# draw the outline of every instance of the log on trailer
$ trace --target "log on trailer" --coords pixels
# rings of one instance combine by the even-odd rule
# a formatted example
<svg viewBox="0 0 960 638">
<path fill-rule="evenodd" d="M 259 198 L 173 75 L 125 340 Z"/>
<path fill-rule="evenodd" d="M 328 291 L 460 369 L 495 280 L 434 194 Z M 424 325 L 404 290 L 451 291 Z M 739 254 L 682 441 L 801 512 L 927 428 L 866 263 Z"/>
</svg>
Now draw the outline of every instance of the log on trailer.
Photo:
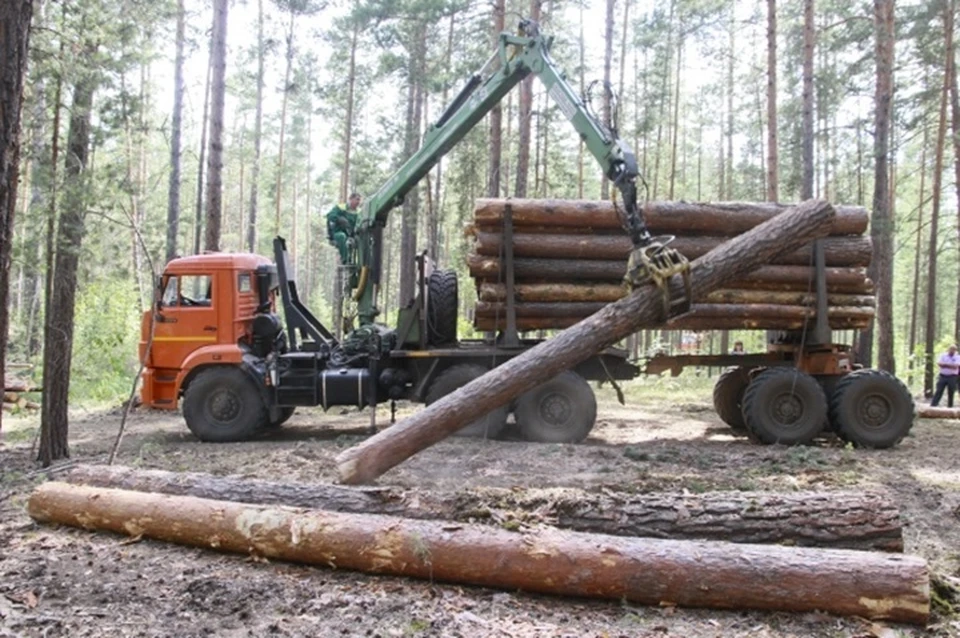
<svg viewBox="0 0 960 638">
<path fill-rule="evenodd" d="M 816 309 L 809 306 L 779 305 L 772 303 L 732 304 L 734 303 L 699 303 L 691 305 L 689 312 L 684 314 L 683 318 L 737 318 L 774 319 L 815 318 Z M 515 304 L 516 317 L 587 317 L 603 309 L 608 304 L 603 302 L 534 302 Z M 832 306 L 828 308 L 828 319 L 861 319 L 867 322 L 874 317 L 875 311 L 871 306 L 848 307 Z M 491 317 L 504 316 L 506 312 L 506 304 L 502 302 L 481 302 L 476 303 L 475 312 L 477 317 Z M 641 324 L 644 328 L 663 323 L 658 321 L 653 324 Z"/>
<path fill-rule="evenodd" d="M 544 234 L 538 235 L 515 232 L 513 236 L 513 253 L 518 258 L 530 258 L 626 261 L 632 248 L 631 240 L 626 235 L 614 236 L 587 234 L 574 235 L 560 234 Z M 872 257 L 872 244 L 869 236 L 843 236 L 839 237 L 829 237 L 823 240 L 825 258 L 827 267 L 868 267 Z M 728 238 L 707 236 L 677 236 L 669 245 L 692 261 L 722 244 Z M 474 250 L 478 255 L 495 257 L 501 255 L 504 249 L 502 233 L 477 232 Z M 776 255 L 770 262 L 779 265 L 811 265 L 811 256 L 809 248 L 793 251 L 784 251 Z"/>
<path fill-rule="evenodd" d="M 369 572 L 556 595 L 613 599 L 653 605 L 796 611 L 817 611 L 920 624 L 926 623 L 930 608 L 928 568 L 921 558 L 897 554 L 762 545 L 627 538 L 548 529 L 519 533 L 466 524 L 241 504 L 193 497 L 161 495 L 50 482 L 38 487 L 29 498 L 28 513 L 39 522 L 73 526 L 275 559 Z"/>
<path fill-rule="evenodd" d="M 369 482 L 417 452 L 445 438 L 458 429 L 564 371 L 570 369 L 606 347 L 634 332 L 642 325 L 655 323 L 663 310 L 663 296 L 656 286 L 648 284 L 638 288 L 629 296 L 612 304 L 555 337 L 528 350 L 498 367 L 493 374 L 486 374 L 388 429 L 341 453 L 336 459 L 340 478 L 344 483 L 362 483 Z M 833 206 L 826 202 L 810 200 L 729 241 L 693 263 L 690 274 L 691 297 L 695 301 L 763 264 L 780 252 L 795 250 L 812 240 L 825 234 L 834 216 Z M 683 297 L 683 282 L 675 275 L 668 284 L 672 297 Z"/>
<path fill-rule="evenodd" d="M 284 505 L 353 513 L 395 515 L 409 518 L 496 522 L 511 519 L 530 524 L 545 523 L 561 528 L 609 535 L 697 540 L 721 540 L 740 543 L 780 543 L 793 545 L 901 552 L 904 548 L 899 510 L 891 499 L 880 493 L 827 492 L 757 493 L 746 492 L 629 494 L 606 491 L 602 494 L 570 489 L 499 489 L 463 490 L 450 494 L 382 488 L 279 482 L 195 473 L 180 473 L 115 466 L 81 465 L 71 470 L 62 480 L 74 484 L 268 505 Z"/>
<path fill-rule="evenodd" d="M 638 329 L 655 326 L 670 330 L 708 331 L 713 330 L 800 330 L 810 327 L 811 319 L 799 316 L 791 318 L 761 317 L 719 317 L 683 315 L 662 324 L 640 325 Z M 572 327 L 584 319 L 580 317 L 570 316 L 566 317 L 525 317 L 516 319 L 516 328 L 520 331 L 549 330 L 562 330 Z M 868 327 L 870 320 L 859 318 L 832 318 L 829 323 L 832 330 L 861 330 Z M 481 331 L 506 330 L 506 319 L 503 315 L 499 317 L 476 317 L 473 323 L 475 329 Z"/>
<path fill-rule="evenodd" d="M 529 228 L 588 228 L 598 231 L 623 232 L 623 225 L 611 202 L 586 200 L 501 199 L 478 199 L 475 204 L 474 223 L 481 228 L 501 229 L 505 210 L 509 204 L 514 226 L 526 233 Z M 786 210 L 789 206 L 782 204 L 743 202 L 700 203 L 695 202 L 648 202 L 643 209 L 644 220 L 652 234 L 690 234 L 736 235 L 747 231 Z M 861 235 L 867 231 L 869 214 L 865 208 L 857 206 L 838 206 L 828 234 L 833 235 Z"/>
</svg>

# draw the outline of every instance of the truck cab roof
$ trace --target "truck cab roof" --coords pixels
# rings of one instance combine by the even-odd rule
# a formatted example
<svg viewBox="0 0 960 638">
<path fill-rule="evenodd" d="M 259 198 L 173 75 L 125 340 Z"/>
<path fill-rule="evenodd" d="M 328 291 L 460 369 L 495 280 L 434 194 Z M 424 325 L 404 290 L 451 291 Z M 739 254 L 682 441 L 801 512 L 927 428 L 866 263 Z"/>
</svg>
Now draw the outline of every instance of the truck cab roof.
<svg viewBox="0 0 960 638">
<path fill-rule="evenodd" d="M 260 255 L 249 253 L 206 253 L 199 255 L 195 255 L 173 259 L 167 264 L 165 272 L 185 272 L 217 270 L 255 270 L 260 266 L 274 264 L 271 260 Z"/>
</svg>

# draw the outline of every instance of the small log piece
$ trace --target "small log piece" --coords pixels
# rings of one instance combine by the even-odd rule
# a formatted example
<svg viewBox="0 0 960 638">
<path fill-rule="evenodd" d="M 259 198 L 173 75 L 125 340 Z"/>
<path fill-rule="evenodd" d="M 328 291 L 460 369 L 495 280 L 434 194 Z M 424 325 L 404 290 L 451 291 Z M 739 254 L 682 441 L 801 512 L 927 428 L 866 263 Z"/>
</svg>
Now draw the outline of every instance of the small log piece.
<svg viewBox="0 0 960 638">
<path fill-rule="evenodd" d="M 648 605 L 674 604 L 687 607 L 776 610 L 806 612 L 815 610 L 899 622 L 925 624 L 930 612 L 929 572 L 921 558 L 896 554 L 729 543 L 626 538 L 548 529 L 523 534 L 481 526 L 253 505 L 183 496 L 169 496 L 49 482 L 38 487 L 29 498 L 28 512 L 39 523 L 62 524 L 248 555 L 367 572 L 557 595 L 623 600 Z"/>
<path fill-rule="evenodd" d="M 938 406 L 923 405 L 917 407 L 917 416 L 921 418 L 944 419 L 960 419 L 960 408 L 942 407 Z"/>
<path fill-rule="evenodd" d="M 695 540 L 721 540 L 740 543 L 773 543 L 866 550 L 903 552 L 902 526 L 897 505 L 883 494 L 856 492 L 799 492 L 781 493 L 745 492 L 626 494 L 606 491 L 602 494 L 570 489 L 497 489 L 463 490 L 450 494 L 418 491 L 414 493 L 397 489 L 297 483 L 98 465 L 81 465 L 71 470 L 62 480 L 74 484 L 268 505 L 284 505 L 354 513 L 381 514 L 413 518 L 463 521 L 515 517 L 529 523 L 545 521 L 559 528 L 610 535 Z"/>
</svg>

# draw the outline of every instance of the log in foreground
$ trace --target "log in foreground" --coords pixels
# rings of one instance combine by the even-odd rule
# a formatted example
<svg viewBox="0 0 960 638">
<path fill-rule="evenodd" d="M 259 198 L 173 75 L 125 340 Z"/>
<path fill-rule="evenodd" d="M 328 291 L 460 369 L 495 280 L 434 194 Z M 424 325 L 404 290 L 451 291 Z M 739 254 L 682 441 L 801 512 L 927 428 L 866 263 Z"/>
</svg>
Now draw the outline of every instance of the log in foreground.
<svg viewBox="0 0 960 638">
<path fill-rule="evenodd" d="M 948 419 L 960 419 L 960 408 L 943 407 L 926 405 L 917 407 L 917 416 L 921 418 Z"/>
<path fill-rule="evenodd" d="M 486 374 L 411 416 L 337 456 L 338 473 L 343 483 L 368 483 L 417 452 L 445 438 L 464 425 L 517 397 L 563 371 L 570 369 L 606 347 L 634 332 L 642 325 L 655 323 L 662 310 L 662 294 L 652 283 L 637 288 L 630 296 L 612 304 L 555 337 L 528 350 L 497 368 L 495 374 Z M 691 294 L 694 301 L 767 262 L 776 254 L 797 249 L 812 240 L 825 234 L 835 214 L 828 202 L 810 200 L 729 241 L 692 263 L 690 275 Z M 683 285 L 678 275 L 668 283 L 672 296 L 683 296 Z"/>
<path fill-rule="evenodd" d="M 644 220 L 652 234 L 685 234 L 694 233 L 724 235 L 733 235 L 745 232 L 786 210 L 789 206 L 782 204 L 743 202 L 647 202 L 643 209 Z M 474 221 L 478 227 L 501 228 L 506 205 L 510 204 L 514 226 L 523 232 L 527 227 L 554 228 L 585 228 L 623 232 L 621 222 L 610 201 L 531 199 L 478 199 L 475 204 Z M 857 206 L 838 206 L 828 234 L 835 235 L 861 235 L 867 231 L 869 213 L 865 208 Z"/>
<path fill-rule="evenodd" d="M 802 492 L 782 493 L 746 492 L 626 494 L 607 491 L 601 494 L 571 489 L 498 489 L 462 490 L 454 493 L 412 492 L 396 489 L 282 482 L 113 466 L 82 465 L 70 471 L 63 479 L 74 484 L 268 505 L 284 505 L 353 513 L 380 514 L 419 519 L 492 522 L 518 520 L 530 525 L 544 522 L 560 528 L 608 535 L 696 540 L 721 540 L 739 543 L 781 543 L 794 545 L 903 552 L 903 539 L 899 511 L 895 503 L 883 494 L 854 492 Z"/>
<path fill-rule="evenodd" d="M 49 482 L 36 488 L 29 501 L 28 512 L 38 522 L 68 525 L 275 559 L 369 572 L 556 595 L 613 599 L 651 605 L 797 611 L 818 611 L 911 623 L 925 623 L 929 615 L 929 576 L 925 561 L 917 557 L 880 553 L 743 544 L 626 538 L 547 529 L 518 533 L 472 525 L 252 505 L 182 496 L 160 495 Z"/>
<path fill-rule="evenodd" d="M 628 236 L 546 234 L 540 235 L 516 233 L 513 237 L 513 251 L 516 258 L 529 258 L 626 261 L 633 246 Z M 861 267 L 869 265 L 872 257 L 872 244 L 869 236 L 829 237 L 823 240 L 826 263 L 827 267 Z M 678 236 L 669 245 L 692 261 L 720 245 L 728 238 L 722 237 Z M 495 257 L 501 255 L 503 250 L 503 237 L 500 233 L 478 232 L 476 236 L 475 251 L 478 255 Z M 808 266 L 812 264 L 811 249 L 806 248 L 793 251 L 782 251 L 771 260 L 773 264 Z"/>
</svg>

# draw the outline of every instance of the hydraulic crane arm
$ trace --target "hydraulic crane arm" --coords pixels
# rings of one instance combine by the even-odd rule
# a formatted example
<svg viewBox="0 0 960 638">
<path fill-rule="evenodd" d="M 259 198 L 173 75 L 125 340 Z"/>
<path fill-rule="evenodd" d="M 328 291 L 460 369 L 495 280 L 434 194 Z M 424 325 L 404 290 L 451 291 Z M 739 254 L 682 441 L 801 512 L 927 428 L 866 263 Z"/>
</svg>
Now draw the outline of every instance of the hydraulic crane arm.
<svg viewBox="0 0 960 638">
<path fill-rule="evenodd" d="M 468 83 L 426 133 L 421 148 L 364 204 L 359 221 L 359 265 L 370 272 L 361 275 L 361 288 L 358 292 L 360 324 L 371 323 L 376 315 L 373 286 L 378 283 L 382 232 L 390 210 L 401 204 L 405 196 L 430 170 L 449 151 L 512 89 L 531 73 L 539 77 L 551 97 L 576 130 L 588 149 L 620 192 L 626 228 L 633 242 L 636 258 L 631 257 L 631 271 L 643 271 L 628 276 L 628 281 L 646 275 L 653 255 L 655 267 L 664 247 L 652 241 L 640 212 L 636 183 L 639 173 L 635 155 L 628 145 L 605 127 L 589 112 L 580 96 L 575 93 L 548 54 L 552 38 L 541 35 L 536 22 L 522 21 L 518 35 L 500 33 L 496 53 Z"/>
</svg>

